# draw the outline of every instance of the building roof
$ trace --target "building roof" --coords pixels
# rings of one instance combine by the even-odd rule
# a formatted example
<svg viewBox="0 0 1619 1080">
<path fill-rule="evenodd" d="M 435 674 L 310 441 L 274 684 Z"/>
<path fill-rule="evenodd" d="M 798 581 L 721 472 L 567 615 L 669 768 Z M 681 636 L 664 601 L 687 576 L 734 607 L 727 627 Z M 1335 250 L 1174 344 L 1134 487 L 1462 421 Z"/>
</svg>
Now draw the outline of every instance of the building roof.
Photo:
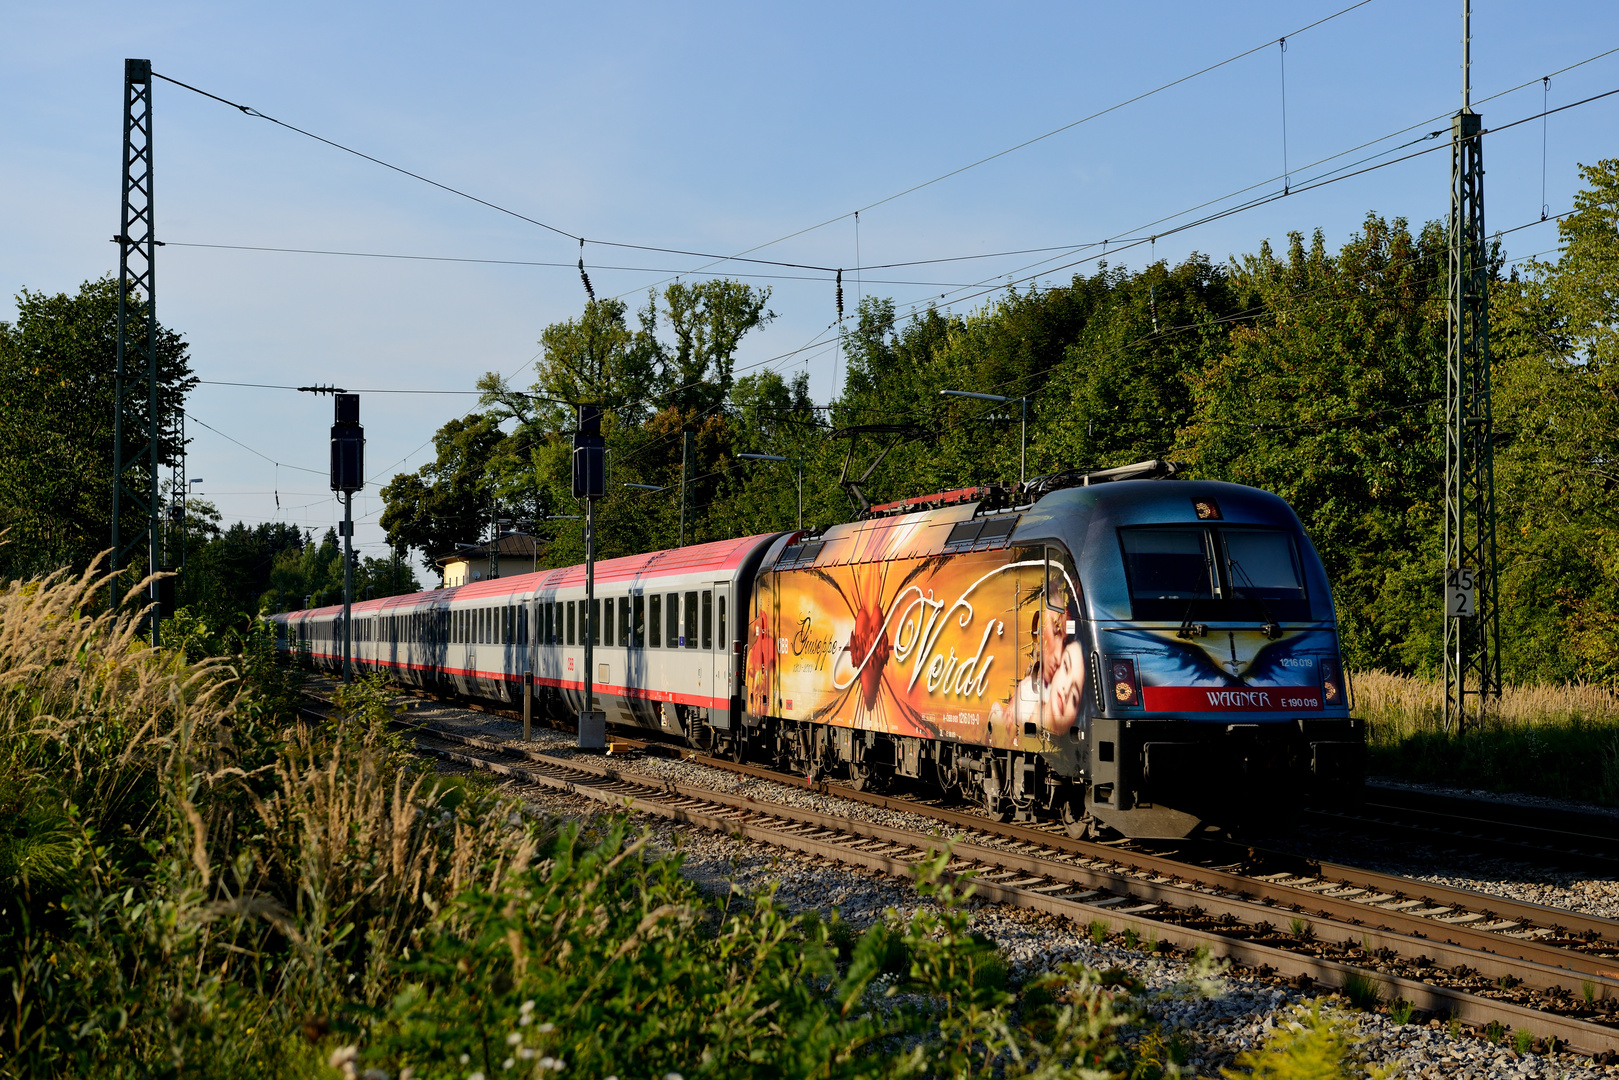
<svg viewBox="0 0 1619 1080">
<path fill-rule="evenodd" d="M 493 551 L 498 551 L 499 556 L 526 559 L 534 558 L 537 548 L 536 539 L 528 533 L 509 532 L 501 535 L 497 541 L 461 547 L 457 551 L 434 558 L 434 563 L 442 567 L 452 562 L 488 559 Z"/>
</svg>

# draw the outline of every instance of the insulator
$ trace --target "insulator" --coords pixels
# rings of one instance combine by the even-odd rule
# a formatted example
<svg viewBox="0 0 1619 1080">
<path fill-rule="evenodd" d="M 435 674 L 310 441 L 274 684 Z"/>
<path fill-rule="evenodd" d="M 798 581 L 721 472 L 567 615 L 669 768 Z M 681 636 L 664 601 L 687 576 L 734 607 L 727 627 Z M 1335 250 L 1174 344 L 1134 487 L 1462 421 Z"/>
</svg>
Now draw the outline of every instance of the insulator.
<svg viewBox="0 0 1619 1080">
<path fill-rule="evenodd" d="M 842 280 L 842 269 L 838 269 L 836 277 L 836 304 L 838 321 L 842 321 L 844 317 L 844 310 Z"/>
<path fill-rule="evenodd" d="M 582 282 L 588 298 L 589 302 L 594 303 L 595 299 L 593 288 L 587 273 L 584 268 L 583 253 L 585 241 L 581 236 L 580 241 L 580 255 L 578 263 L 578 267 Z"/>
</svg>

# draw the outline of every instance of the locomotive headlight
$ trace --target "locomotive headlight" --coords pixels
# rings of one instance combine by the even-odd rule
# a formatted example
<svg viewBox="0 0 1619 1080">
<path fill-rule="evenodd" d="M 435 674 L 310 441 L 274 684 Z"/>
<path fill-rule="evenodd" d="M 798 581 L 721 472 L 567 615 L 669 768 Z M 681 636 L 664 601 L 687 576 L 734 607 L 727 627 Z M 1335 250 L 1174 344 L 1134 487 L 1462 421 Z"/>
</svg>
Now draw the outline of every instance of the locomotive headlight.
<svg viewBox="0 0 1619 1080">
<path fill-rule="evenodd" d="M 1338 661 L 1324 659 L 1319 662 L 1321 677 L 1322 703 L 1324 707 L 1341 707 L 1345 700 L 1341 670 Z"/>
<path fill-rule="evenodd" d="M 1141 701 L 1140 689 L 1135 662 L 1129 659 L 1110 657 L 1108 662 L 1109 680 L 1111 685 L 1113 702 L 1118 706 L 1129 707 L 1139 706 Z"/>
</svg>

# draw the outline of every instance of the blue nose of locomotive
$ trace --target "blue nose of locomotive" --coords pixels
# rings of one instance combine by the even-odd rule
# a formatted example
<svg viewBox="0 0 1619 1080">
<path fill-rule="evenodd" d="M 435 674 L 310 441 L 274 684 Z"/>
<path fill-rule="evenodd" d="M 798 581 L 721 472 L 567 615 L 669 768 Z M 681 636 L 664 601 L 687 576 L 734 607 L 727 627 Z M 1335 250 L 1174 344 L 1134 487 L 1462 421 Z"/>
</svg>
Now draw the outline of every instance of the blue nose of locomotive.
<svg viewBox="0 0 1619 1080">
<path fill-rule="evenodd" d="M 1245 803 L 1274 803 L 1279 794 L 1357 783 L 1362 768 L 1363 728 L 1351 717 L 1331 592 L 1321 560 L 1292 509 L 1274 494 L 1234 484 L 1203 481 L 1126 481 L 1057 492 L 1041 500 L 1019 528 L 1015 541 L 1060 544 L 1073 554 L 1089 631 L 1090 694 L 1081 757 L 1087 783 L 1086 808 L 1100 821 L 1133 836 L 1184 836 L 1203 820 L 1240 818 Z"/>
</svg>

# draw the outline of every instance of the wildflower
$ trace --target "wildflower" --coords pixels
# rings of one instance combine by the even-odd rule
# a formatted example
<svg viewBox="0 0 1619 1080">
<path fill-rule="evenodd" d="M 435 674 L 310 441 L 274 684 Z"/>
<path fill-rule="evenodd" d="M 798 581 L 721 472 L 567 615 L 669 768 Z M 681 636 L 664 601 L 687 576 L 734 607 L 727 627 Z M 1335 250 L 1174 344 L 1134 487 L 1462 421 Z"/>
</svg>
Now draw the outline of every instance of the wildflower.
<svg viewBox="0 0 1619 1080">
<path fill-rule="evenodd" d="M 535 1007 L 535 1003 L 534 999 L 526 999 L 520 1006 L 520 1013 L 525 1014 L 532 1013 Z"/>
<path fill-rule="evenodd" d="M 517 1056 L 523 1060 L 531 1060 L 534 1056 L 534 1049 L 527 1047 L 522 1047 L 517 1052 Z"/>
<path fill-rule="evenodd" d="M 665 1074 L 663 1080 L 684 1080 L 683 1076 L 679 1072 L 671 1071 Z"/>
<path fill-rule="evenodd" d="M 502 1066 L 503 1070 L 510 1070 L 515 1064 L 515 1058 L 509 1057 L 503 1061 Z"/>
<path fill-rule="evenodd" d="M 519 1016 L 518 1025 L 524 1027 L 531 1025 L 533 1019 L 531 1014 L 525 1013 Z"/>
<path fill-rule="evenodd" d="M 485 1074 L 480 1069 L 468 1075 L 467 1080 L 486 1080 Z"/>
<path fill-rule="evenodd" d="M 549 1034 L 555 1030 L 555 1025 L 550 1022 L 544 1022 L 537 1029 L 538 1033 L 543 1034 Z"/>
<path fill-rule="evenodd" d="M 357 1046 L 352 1044 L 340 1047 L 333 1051 L 329 1059 L 329 1065 L 333 1068 L 339 1069 L 346 1080 L 356 1080 L 357 1074 L 354 1062 L 357 1055 Z"/>
<path fill-rule="evenodd" d="M 379 1068 L 370 1068 L 361 1072 L 359 1080 L 389 1080 L 389 1075 L 383 1070 Z"/>
<path fill-rule="evenodd" d="M 517 1032 L 510 1032 L 506 1038 L 507 1044 L 514 1047 L 518 1045 L 522 1042 L 522 1035 Z"/>
<path fill-rule="evenodd" d="M 459 1056 L 459 1064 L 465 1065 L 469 1063 L 470 1059 L 469 1054 L 464 1053 Z"/>
</svg>

